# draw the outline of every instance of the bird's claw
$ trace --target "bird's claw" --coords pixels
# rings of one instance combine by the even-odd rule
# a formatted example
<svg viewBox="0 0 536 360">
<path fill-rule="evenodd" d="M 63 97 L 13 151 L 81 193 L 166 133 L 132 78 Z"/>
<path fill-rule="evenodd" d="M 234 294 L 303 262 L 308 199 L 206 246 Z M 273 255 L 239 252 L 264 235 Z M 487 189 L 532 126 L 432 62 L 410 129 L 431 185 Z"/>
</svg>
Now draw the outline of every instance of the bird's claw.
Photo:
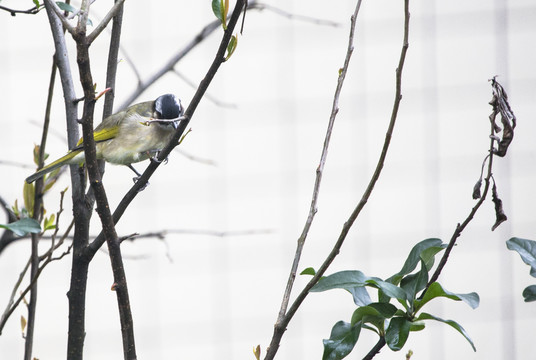
<svg viewBox="0 0 536 360">
<path fill-rule="evenodd" d="M 146 189 L 149 184 L 149 182 L 148 182 L 139 189 L 138 188 L 138 192 L 140 192 Z M 136 183 L 137 183 L 140 178 L 140 176 L 137 176 L 133 178 L 133 182 Z"/>
<path fill-rule="evenodd" d="M 150 158 L 152 162 L 153 161 L 157 163 L 162 163 L 167 164 L 168 162 L 168 157 L 164 158 L 166 159 L 160 160 L 158 159 L 158 155 L 159 153 L 158 151 L 155 155 Z"/>
</svg>

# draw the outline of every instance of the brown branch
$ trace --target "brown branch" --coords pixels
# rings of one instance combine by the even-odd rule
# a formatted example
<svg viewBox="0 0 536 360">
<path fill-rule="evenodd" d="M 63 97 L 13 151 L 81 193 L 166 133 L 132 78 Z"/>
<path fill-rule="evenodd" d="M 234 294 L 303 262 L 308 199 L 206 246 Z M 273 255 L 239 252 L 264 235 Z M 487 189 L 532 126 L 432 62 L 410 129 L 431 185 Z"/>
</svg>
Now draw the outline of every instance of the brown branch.
<svg viewBox="0 0 536 360">
<path fill-rule="evenodd" d="M 197 107 L 222 63 L 224 62 L 225 54 L 228 45 L 244 4 L 244 0 L 238 0 L 229 21 L 227 28 L 224 33 L 217 52 L 213 61 L 205 77 L 201 82 L 188 107 L 184 115 L 186 120 L 180 122 L 179 126 L 169 144 L 160 152 L 156 161 L 152 161 L 142 175 L 122 199 L 113 214 L 114 223 L 118 222 L 126 209 L 139 192 L 147 183 L 149 179 L 161 163 L 178 144 Z M 89 262 L 104 242 L 104 237 L 102 232 L 88 247 L 85 255 Z"/>
<path fill-rule="evenodd" d="M 117 14 L 122 13 L 124 0 L 117 0 L 114 5 L 97 26 L 87 37 L 88 44 L 91 44 L 100 34 L 104 30 L 108 24 Z"/>
<path fill-rule="evenodd" d="M 125 56 L 126 60 L 130 65 L 135 73 L 138 81 L 138 86 L 122 103 L 118 108 L 119 110 L 125 108 L 134 102 L 141 94 L 162 77 L 169 72 L 174 71 L 174 68 L 179 61 L 204 40 L 213 32 L 220 27 L 220 20 L 215 20 L 208 24 L 184 47 L 174 55 L 159 69 L 145 80 L 142 80 L 132 60 L 127 56 Z M 249 1 L 245 4 L 248 10 L 264 10 L 271 11 L 281 16 L 294 20 L 309 22 L 317 25 L 338 26 L 341 24 L 327 20 L 318 19 L 311 17 L 293 14 L 273 6 L 260 3 L 256 1 Z"/>
<path fill-rule="evenodd" d="M 119 242 L 99 168 L 97 163 L 95 141 L 93 135 L 93 118 L 96 99 L 94 92 L 89 53 L 90 39 L 86 35 L 86 23 L 84 19 L 89 11 L 89 1 L 82 1 L 81 12 L 76 33 L 73 37 L 76 43 L 77 51 L 77 57 L 80 79 L 84 92 L 84 100 L 83 113 L 81 121 L 84 140 L 83 144 L 89 181 L 94 194 L 97 206 L 96 211 L 100 218 L 103 231 L 108 247 L 116 291 L 121 327 L 124 359 L 136 359 L 136 354 L 133 322 L 126 277 L 123 264 Z"/>
<path fill-rule="evenodd" d="M 327 159 L 329 146 L 335 120 L 339 110 L 339 98 L 348 69 L 349 64 L 354 48 L 354 33 L 356 25 L 357 16 L 361 5 L 361 1 L 358 2 L 351 20 L 351 25 L 348 45 L 343 67 L 340 69 L 332 105 L 331 113 L 329 119 L 319 164 L 316 170 L 316 174 L 311 203 L 307 219 L 301 234 L 297 242 L 297 246 L 294 259 L 289 276 L 278 318 L 276 325 L 284 320 L 286 314 L 291 292 L 296 275 L 303 248 L 317 210 L 317 205 L 324 167 Z"/>
<path fill-rule="evenodd" d="M 27 10 L 19 10 L 13 9 L 3 6 L 0 5 L 0 10 L 6 11 L 9 12 L 11 16 L 15 16 L 18 14 L 32 14 L 30 15 L 37 14 L 42 8 L 43 7 L 34 6 L 34 7 Z"/>
<path fill-rule="evenodd" d="M 60 208 L 56 215 L 56 229 L 52 236 L 53 240 L 48 251 L 44 254 L 38 257 L 39 262 L 43 262 L 30 280 L 30 284 L 22 291 L 16 301 L 14 299 L 16 294 L 29 267 L 32 262 L 32 255 L 29 259 L 26 265 L 22 271 L 13 289 L 7 306 L 0 318 L 0 336 L 7 321 L 13 312 L 23 300 L 25 296 L 34 286 L 43 270 L 50 262 L 58 260 L 62 258 L 69 253 L 72 246 L 69 246 L 68 250 L 58 257 L 54 258 L 52 256 L 55 250 L 59 248 L 64 242 L 73 227 L 73 223 L 72 221 L 65 233 L 57 244 L 53 242 L 59 230 L 59 222 L 60 216 L 63 211 L 63 201 L 65 192 L 62 191 L 60 199 Z"/>
<path fill-rule="evenodd" d="M 490 186 L 490 181 L 492 177 L 492 172 L 494 153 L 493 151 L 495 138 L 491 137 L 490 144 L 489 154 L 486 158 L 488 162 L 487 171 L 486 175 L 484 179 L 485 184 L 483 192 L 476 204 L 473 207 L 468 215 L 462 223 L 458 223 L 453 233 L 442 257 L 437 267 L 424 290 L 421 294 L 419 298 L 423 298 L 430 285 L 437 280 L 448 260 L 449 256 L 462 232 L 473 219 L 476 213 L 486 199 Z M 493 124 L 491 126 L 491 134 L 494 135 Z"/>
<path fill-rule="evenodd" d="M 398 65 L 396 72 L 396 93 L 390 121 L 381 154 L 374 173 L 360 201 L 348 219 L 345 223 L 336 243 L 314 276 L 298 295 L 289 309 L 278 321 L 274 327 L 274 333 L 269 347 L 265 359 L 273 359 L 278 349 L 282 337 L 288 324 L 308 294 L 309 290 L 316 284 L 323 275 L 338 254 L 347 235 L 361 211 L 366 204 L 381 173 L 390 143 L 397 117 L 400 103 L 402 97 L 401 90 L 402 73 L 406 55 L 409 44 L 408 40 L 409 36 L 409 0 L 405 0 L 404 15 L 405 13 L 404 32 L 404 36 L 402 48 Z M 361 1 L 359 0 L 354 14 L 353 21 L 355 20 Z"/>
<path fill-rule="evenodd" d="M 71 35 L 75 35 L 75 27 L 74 27 L 70 24 L 68 20 L 61 11 L 61 10 L 56 3 L 50 0 L 44 0 L 45 7 L 50 8 L 55 14 L 62 24 L 64 29 L 68 31 Z"/>
</svg>

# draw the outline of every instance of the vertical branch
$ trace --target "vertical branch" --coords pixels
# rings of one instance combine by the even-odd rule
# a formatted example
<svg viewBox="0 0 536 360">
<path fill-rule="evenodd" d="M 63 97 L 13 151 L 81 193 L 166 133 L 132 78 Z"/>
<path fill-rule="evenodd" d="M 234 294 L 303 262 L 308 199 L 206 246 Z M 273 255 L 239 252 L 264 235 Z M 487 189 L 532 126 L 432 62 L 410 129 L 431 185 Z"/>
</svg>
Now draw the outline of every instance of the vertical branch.
<svg viewBox="0 0 536 360">
<path fill-rule="evenodd" d="M 265 360 L 273 359 L 279 347 L 280 342 L 288 324 L 308 294 L 309 290 L 316 284 L 323 275 L 338 254 L 347 235 L 361 211 L 368 201 L 383 168 L 393 132 L 397 117 L 400 103 L 402 98 L 401 89 L 403 68 L 409 43 L 409 0 L 405 0 L 404 5 L 404 35 L 402 48 L 396 73 L 396 86 L 395 97 L 391 117 L 386 134 L 382 150 L 376 168 L 366 189 L 360 201 L 344 225 L 338 238 L 333 248 L 311 280 L 298 295 L 293 303 L 286 313 L 275 325 L 274 332 Z M 360 1 L 358 1 L 358 6 L 360 5 Z"/>
<path fill-rule="evenodd" d="M 316 171 L 316 175 L 312 198 L 309 213 L 305 224 L 301 234 L 297 242 L 297 247 L 279 313 L 274 329 L 273 337 L 267 351 L 265 359 L 273 359 L 279 347 L 280 342 L 288 324 L 301 304 L 307 294 L 308 289 L 302 291 L 291 307 L 291 310 L 287 310 L 302 251 L 315 215 L 317 211 L 317 204 L 323 171 L 327 157 L 328 150 L 334 123 L 338 110 L 339 97 L 344 83 L 352 53 L 354 48 L 354 36 L 357 18 L 361 4 L 361 0 L 358 0 L 353 14 L 351 18 L 351 23 L 347 49 L 344 64 L 340 70 L 332 106 L 331 114 L 329 120 L 319 165 Z"/>
<path fill-rule="evenodd" d="M 167 146 L 159 152 L 158 157 L 159 161 L 152 161 L 139 179 L 125 195 L 117 207 L 113 214 L 114 223 L 118 222 L 129 205 L 137 195 L 140 189 L 146 185 L 149 179 L 163 161 L 178 144 L 178 142 L 189 123 L 197 107 L 221 65 L 225 60 L 225 53 L 235 27 L 244 6 L 245 0 L 237 0 L 235 7 L 227 25 L 227 29 L 225 31 L 214 59 L 205 77 L 201 82 L 190 103 L 184 114 L 185 120 L 181 121 L 173 137 Z M 101 232 L 93 242 L 88 246 L 87 253 L 87 257 L 92 257 L 104 243 L 104 234 Z"/>
<path fill-rule="evenodd" d="M 321 182 L 324 168 L 327 158 L 329 146 L 335 120 L 339 110 L 339 99 L 347 72 L 349 64 L 354 48 L 354 36 L 357 18 L 361 4 L 361 0 L 358 0 L 354 13 L 351 18 L 351 24 L 347 50 L 343 67 L 340 69 L 338 78 L 330 116 L 320 159 L 319 165 L 316 170 L 316 174 L 311 203 L 307 219 L 301 234 L 298 240 L 295 255 L 289 276 L 278 318 L 278 322 L 282 321 L 286 314 L 289 301 L 304 245 L 313 221 L 315 215 L 317 211 L 317 205 Z"/>
<path fill-rule="evenodd" d="M 40 235 L 33 233 L 31 237 L 30 280 L 32 284 L 30 288 L 30 300 L 28 304 L 28 315 L 27 328 L 25 340 L 25 351 L 24 360 L 31 360 L 32 356 L 34 333 L 36 313 L 38 283 L 36 277 L 38 276 L 39 264 L 39 256 L 38 247 Z M 38 169 L 43 166 L 50 119 L 50 114 L 56 75 L 56 60 L 53 58 L 46 105 L 43 128 L 41 142 L 39 147 L 38 162 Z M 36 180 L 34 191 L 34 199 L 33 218 L 40 222 L 42 215 L 43 200 L 42 202 L 44 183 L 43 178 Z"/>
<path fill-rule="evenodd" d="M 112 28 L 108 58 L 107 69 L 106 88 L 112 89 L 106 93 L 105 97 L 103 115 L 103 119 L 112 114 L 113 106 L 115 95 L 115 83 L 117 71 L 119 49 L 122 25 L 123 11 L 123 6 L 122 4 L 117 13 L 113 18 L 112 23 Z M 116 4 L 119 0 L 115 0 Z"/>
<path fill-rule="evenodd" d="M 71 165 L 71 182 L 75 228 L 73 242 L 73 252 L 70 288 L 67 294 L 69 305 L 69 325 L 67 347 L 67 357 L 71 360 L 83 359 L 83 349 L 85 334 L 85 298 L 87 286 L 87 278 L 89 263 L 81 256 L 89 238 L 89 222 L 91 213 L 85 205 L 83 182 L 76 165 Z M 69 148 L 75 147 L 79 138 L 77 102 L 69 60 L 69 53 L 67 49 L 62 22 L 55 10 L 55 4 L 50 0 L 43 0 L 47 12 L 55 47 L 55 58 L 60 76 L 65 103 L 68 141 Z"/>
<path fill-rule="evenodd" d="M 119 242 L 110 210 L 105 189 L 102 182 L 102 177 L 97 164 L 95 141 L 93 135 L 93 119 L 95 103 L 95 98 L 89 53 L 89 41 L 86 35 L 85 22 L 79 22 L 76 34 L 73 36 L 76 42 L 77 50 L 77 61 L 79 69 L 80 80 L 84 91 L 84 101 L 83 114 L 81 119 L 84 140 L 83 144 L 88 175 L 90 184 L 93 190 L 97 206 L 96 210 L 100 218 L 105 239 L 108 245 L 109 254 L 114 278 L 114 290 L 116 291 L 121 325 L 124 359 L 136 359 L 136 355 L 132 315 L 130 305 L 126 276 L 124 270 Z M 87 13 L 89 9 L 89 2 L 83 2 L 81 8 Z"/>
</svg>

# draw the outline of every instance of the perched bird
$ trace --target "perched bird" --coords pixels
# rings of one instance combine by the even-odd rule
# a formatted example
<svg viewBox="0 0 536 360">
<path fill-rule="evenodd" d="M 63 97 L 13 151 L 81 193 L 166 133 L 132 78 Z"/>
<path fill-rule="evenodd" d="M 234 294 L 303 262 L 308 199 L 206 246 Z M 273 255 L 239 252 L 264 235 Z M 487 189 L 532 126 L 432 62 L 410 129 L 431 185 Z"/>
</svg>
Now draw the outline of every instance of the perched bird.
<svg viewBox="0 0 536 360">
<path fill-rule="evenodd" d="M 95 128 L 93 133 L 96 144 L 97 159 L 102 159 L 110 163 L 128 165 L 139 177 L 140 175 L 130 164 L 145 160 L 157 154 L 170 140 L 181 119 L 184 110 L 178 98 L 172 94 L 165 94 L 152 101 L 136 104 L 106 118 Z M 26 183 L 31 183 L 46 174 L 64 165 L 73 164 L 83 164 L 85 159 L 83 147 L 83 137 L 78 142 L 76 147 L 72 149 L 64 156 L 40 169 L 26 179 Z"/>
</svg>

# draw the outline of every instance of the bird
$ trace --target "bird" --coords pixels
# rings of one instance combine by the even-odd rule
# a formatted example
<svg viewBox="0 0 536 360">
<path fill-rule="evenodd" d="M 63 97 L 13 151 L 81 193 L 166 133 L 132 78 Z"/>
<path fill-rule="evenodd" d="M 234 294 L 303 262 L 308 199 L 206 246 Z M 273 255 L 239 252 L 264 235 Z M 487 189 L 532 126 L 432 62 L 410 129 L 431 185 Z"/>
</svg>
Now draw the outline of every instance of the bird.
<svg viewBox="0 0 536 360">
<path fill-rule="evenodd" d="M 168 144 L 183 117 L 184 111 L 179 98 L 172 94 L 165 94 L 160 96 L 155 100 L 135 104 L 104 119 L 93 131 L 96 147 L 97 158 L 113 164 L 126 165 L 134 171 L 139 178 L 140 175 L 131 164 L 145 160 L 155 155 Z M 82 165 L 85 160 L 83 145 L 83 138 L 80 138 L 76 146 L 65 155 L 40 169 L 25 179 L 26 183 L 31 183 L 56 169 L 65 165 L 76 164 Z"/>
</svg>

